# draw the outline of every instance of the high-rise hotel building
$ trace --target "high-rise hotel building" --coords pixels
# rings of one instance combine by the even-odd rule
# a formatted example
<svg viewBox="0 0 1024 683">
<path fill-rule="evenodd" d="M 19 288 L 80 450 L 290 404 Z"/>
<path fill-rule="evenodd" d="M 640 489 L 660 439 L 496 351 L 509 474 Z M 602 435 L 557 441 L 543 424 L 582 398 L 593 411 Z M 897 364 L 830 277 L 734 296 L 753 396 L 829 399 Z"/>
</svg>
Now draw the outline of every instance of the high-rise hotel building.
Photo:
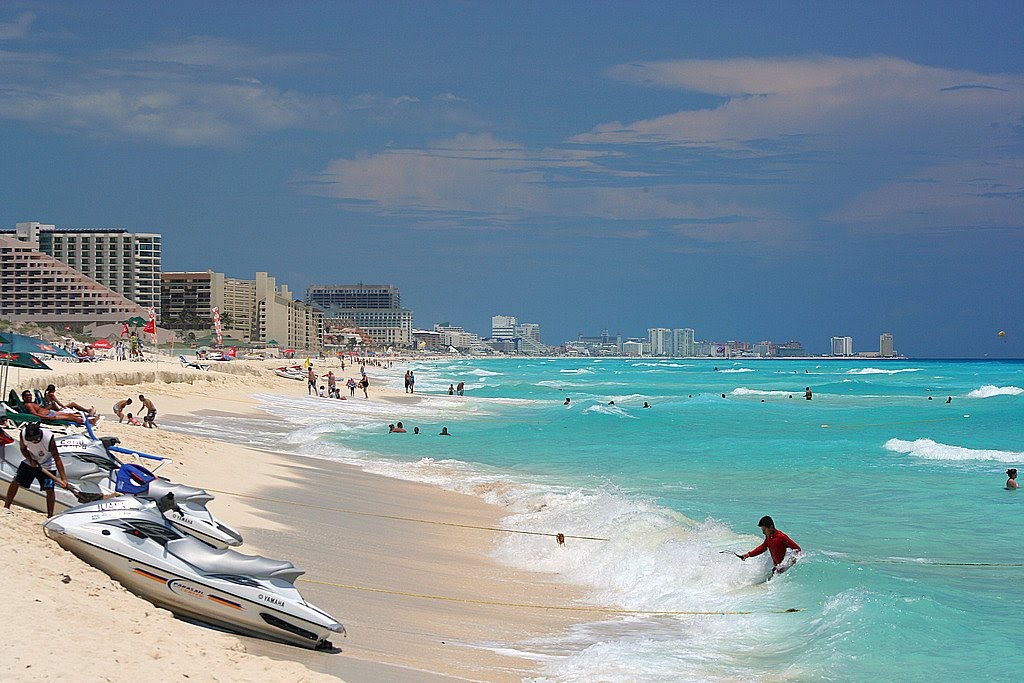
<svg viewBox="0 0 1024 683">
<path fill-rule="evenodd" d="M 67 229 L 31 221 L 17 224 L 12 236 L 36 250 L 56 259 L 145 309 L 154 308 L 159 320 L 161 304 L 161 235 L 154 233 L 129 233 L 126 229 L 112 228 L 95 228 Z M 2 231 L 9 236 L 12 231 Z"/>
<path fill-rule="evenodd" d="M 392 346 L 406 348 L 412 345 L 413 311 L 401 307 L 399 288 L 392 285 L 359 284 L 312 285 L 307 288 L 306 303 L 324 310 L 324 325 L 330 329 L 355 327 L 371 337 L 374 345 L 384 347 Z"/>
<path fill-rule="evenodd" d="M 893 335 L 890 333 L 884 333 L 880 335 L 880 344 L 879 355 L 884 358 L 895 357 L 896 353 L 894 349 Z"/>
<path fill-rule="evenodd" d="M 852 337 L 848 336 L 836 336 L 831 338 L 831 355 L 846 357 L 853 356 L 853 346 Z"/>
</svg>

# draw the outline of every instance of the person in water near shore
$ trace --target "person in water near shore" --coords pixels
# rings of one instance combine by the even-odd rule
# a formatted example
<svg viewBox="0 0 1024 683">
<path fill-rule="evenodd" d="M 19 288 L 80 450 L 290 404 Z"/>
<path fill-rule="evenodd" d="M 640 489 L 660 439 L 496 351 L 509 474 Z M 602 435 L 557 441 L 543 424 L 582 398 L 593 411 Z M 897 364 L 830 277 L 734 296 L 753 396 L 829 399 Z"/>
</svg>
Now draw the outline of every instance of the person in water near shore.
<svg viewBox="0 0 1024 683">
<path fill-rule="evenodd" d="M 812 392 L 810 387 L 806 387 L 805 390 L 805 394 L 804 396 L 806 400 L 812 400 Z"/>
<path fill-rule="evenodd" d="M 393 430 L 394 433 L 407 433 L 407 431 L 404 427 L 403 422 L 399 421 L 396 426 Z"/>
<path fill-rule="evenodd" d="M 564 403 L 562 404 L 566 406 L 570 405 L 571 401 L 570 398 L 566 397 Z"/>
<path fill-rule="evenodd" d="M 1008 478 L 1005 485 L 1006 489 L 1011 490 L 1017 490 L 1019 487 L 1017 480 L 1017 468 L 1011 468 L 1006 470 Z"/>
<path fill-rule="evenodd" d="M 447 427 L 442 427 L 442 429 L 439 435 L 448 436 L 452 435 L 448 432 L 448 431 Z"/>
<path fill-rule="evenodd" d="M 39 423 L 31 423 L 26 426 L 18 439 L 23 460 L 19 465 L 14 478 L 8 488 L 4 504 L 4 508 L 10 508 L 19 488 L 31 486 L 33 480 L 38 481 L 41 491 L 45 492 L 48 517 L 52 517 L 54 513 L 55 501 L 54 482 L 58 482 L 63 488 L 68 489 L 68 482 L 63 463 L 58 452 L 53 433 L 40 427 Z"/>
<path fill-rule="evenodd" d="M 768 550 L 773 562 L 773 574 L 780 574 L 787 570 L 793 564 L 783 565 L 787 549 L 794 549 L 797 553 L 801 552 L 800 546 L 784 533 L 776 529 L 773 520 L 770 516 L 764 516 L 759 520 L 758 525 L 765 537 L 765 541 L 755 549 L 738 556 L 742 560 L 759 555 Z"/>
</svg>

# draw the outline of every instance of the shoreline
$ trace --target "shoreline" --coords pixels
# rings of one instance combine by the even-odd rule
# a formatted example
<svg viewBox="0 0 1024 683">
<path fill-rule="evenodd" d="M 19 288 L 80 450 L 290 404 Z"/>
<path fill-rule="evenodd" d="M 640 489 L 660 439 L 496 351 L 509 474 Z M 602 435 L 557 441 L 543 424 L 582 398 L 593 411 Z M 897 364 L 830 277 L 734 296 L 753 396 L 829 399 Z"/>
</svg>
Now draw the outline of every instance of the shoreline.
<svg viewBox="0 0 1024 683">
<path fill-rule="evenodd" d="M 168 361 L 140 369 L 138 363 L 105 361 L 85 366 L 55 363 L 54 372 L 21 372 L 20 385 L 58 384 L 58 397 L 94 406 L 108 417 L 97 434 L 119 436 L 123 446 L 174 458 L 159 474 L 208 490 L 216 496 L 210 508 L 228 523 L 239 527 L 246 539 L 240 552 L 290 560 L 308 573 L 296 583 L 305 598 L 332 614 L 347 627 L 349 637 L 338 641 L 339 654 L 318 653 L 239 636 L 224 651 L 224 665 L 237 672 L 226 656 L 240 648 L 292 668 L 301 662 L 314 681 L 318 673 L 355 680 L 429 680 L 453 677 L 474 680 L 518 680 L 538 673 L 539 660 L 514 654 L 515 643 L 562 632 L 583 619 L 566 611 L 509 609 L 509 605 L 536 604 L 569 606 L 578 603 L 582 590 L 542 573 L 510 568 L 488 557 L 498 532 L 443 526 L 449 524 L 494 528 L 503 517 L 501 508 L 475 496 L 364 471 L 353 465 L 188 435 L 169 429 L 149 430 L 117 423 L 108 413 L 113 400 L 142 393 L 153 399 L 159 411 L 156 422 L 213 413 L 248 419 L 277 419 L 261 410 L 256 394 L 305 395 L 305 382 L 277 378 L 270 370 L 277 362 L 233 361 L 229 369 L 200 372 Z M 60 656 L 57 634 L 74 633 L 74 625 L 63 622 L 44 643 L 26 644 L 35 659 Z M 411 398 L 381 386 L 381 369 L 368 367 L 371 400 L 400 404 Z M 299 680 L 293 670 L 267 669 L 265 680 Z M 157 645 L 153 657 L 169 663 L 184 653 Z M 390 519 L 386 516 L 437 520 L 442 524 L 426 524 Z M 24 592 L 49 590 L 35 577 Z M 196 643 L 203 642 L 210 630 L 193 627 Z M 4 524 L 4 548 L 18 545 Z M 329 363 L 313 362 L 317 372 L 338 367 Z M 113 634 L 121 624 L 115 618 L 106 628 Z M 16 517 L 35 514 L 21 509 Z M 144 602 L 149 611 L 163 612 Z M 78 596 L 86 603 L 94 596 Z M 59 554 L 60 548 L 44 539 Z"/>
</svg>

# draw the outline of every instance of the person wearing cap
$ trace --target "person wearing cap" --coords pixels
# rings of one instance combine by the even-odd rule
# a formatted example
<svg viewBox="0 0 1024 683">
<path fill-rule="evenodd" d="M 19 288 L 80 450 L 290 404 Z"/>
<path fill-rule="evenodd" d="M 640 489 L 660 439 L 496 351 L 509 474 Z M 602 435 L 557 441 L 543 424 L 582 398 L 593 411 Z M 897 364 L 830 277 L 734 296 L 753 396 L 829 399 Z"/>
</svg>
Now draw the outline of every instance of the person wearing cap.
<svg viewBox="0 0 1024 683">
<path fill-rule="evenodd" d="M 1017 490 L 1019 487 L 1017 480 L 1017 468 L 1010 468 L 1006 470 L 1008 478 L 1004 487 L 1009 490 Z"/>
<path fill-rule="evenodd" d="M 789 536 L 775 528 L 773 519 L 769 516 L 764 516 L 759 520 L 758 525 L 765 537 L 765 541 L 756 548 L 739 556 L 742 561 L 752 557 L 757 556 L 768 550 L 773 562 L 773 574 L 781 574 L 792 565 L 783 565 L 787 549 L 791 549 L 799 553 L 802 549 Z"/>
<path fill-rule="evenodd" d="M 8 489 L 4 507 L 9 509 L 20 487 L 30 487 L 33 480 L 38 481 L 41 490 L 45 492 L 48 516 L 53 517 L 55 504 L 54 481 L 59 475 L 59 482 L 64 489 L 69 487 L 63 463 L 60 457 L 52 432 L 42 428 L 36 422 L 26 426 L 20 437 L 20 449 L 24 459 L 19 466 L 17 472 Z"/>
</svg>

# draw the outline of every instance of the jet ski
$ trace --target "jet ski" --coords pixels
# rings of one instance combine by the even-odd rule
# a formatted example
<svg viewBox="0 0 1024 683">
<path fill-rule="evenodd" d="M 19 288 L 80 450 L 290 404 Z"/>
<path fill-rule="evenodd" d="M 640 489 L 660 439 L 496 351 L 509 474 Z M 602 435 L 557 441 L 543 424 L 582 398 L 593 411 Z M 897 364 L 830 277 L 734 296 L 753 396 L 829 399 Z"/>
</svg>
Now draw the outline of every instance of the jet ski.
<svg viewBox="0 0 1024 683">
<path fill-rule="evenodd" d="M 177 509 L 168 512 L 168 520 L 179 529 L 217 548 L 235 547 L 243 543 L 241 534 L 215 517 L 205 506 L 214 497 L 202 489 L 175 483 L 148 474 L 146 470 L 135 465 L 122 463 L 111 451 L 119 441 L 116 437 L 89 438 L 81 435 L 54 436 L 72 490 L 55 487 L 55 512 L 61 512 L 78 504 L 121 493 L 129 493 L 144 499 L 155 500 L 173 492 L 177 505 Z M 0 487 L 5 487 L 13 480 L 19 464 L 23 459 L 15 436 L 13 443 L 4 445 L 0 457 Z M 19 489 L 15 502 L 40 512 L 46 512 L 46 498 L 44 492 L 33 486 Z"/>
<path fill-rule="evenodd" d="M 330 634 L 345 634 L 345 628 L 330 615 L 303 600 L 293 582 L 304 572 L 289 562 L 242 554 L 230 549 L 216 550 L 173 527 L 163 515 L 174 508 L 174 494 L 155 501 L 126 496 L 84 504 L 49 519 L 44 525 L 44 534 L 89 564 L 105 572 L 135 594 L 182 617 L 244 634 L 313 649 L 332 649 Z"/>
</svg>

